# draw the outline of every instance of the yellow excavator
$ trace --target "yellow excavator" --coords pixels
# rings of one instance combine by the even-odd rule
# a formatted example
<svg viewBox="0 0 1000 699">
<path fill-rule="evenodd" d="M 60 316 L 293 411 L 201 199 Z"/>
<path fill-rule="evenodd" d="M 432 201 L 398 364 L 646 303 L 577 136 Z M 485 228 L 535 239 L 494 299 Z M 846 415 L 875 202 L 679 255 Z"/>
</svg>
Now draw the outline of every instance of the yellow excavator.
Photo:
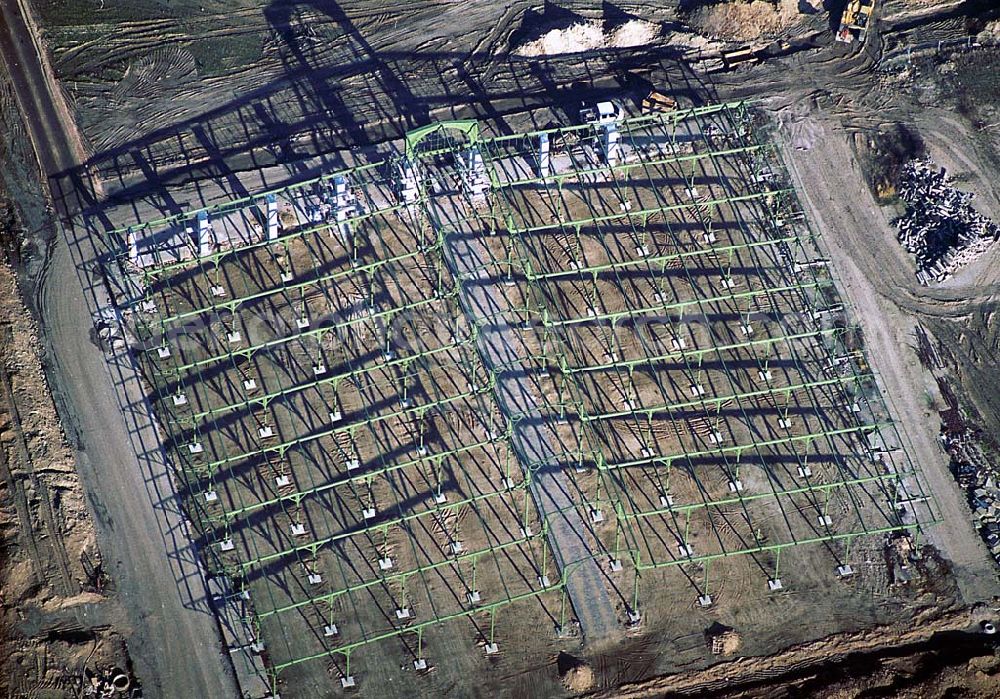
<svg viewBox="0 0 1000 699">
<path fill-rule="evenodd" d="M 840 26 L 836 35 L 836 41 L 851 44 L 856 40 L 863 41 L 872 17 L 876 0 L 850 0 L 843 12 Z"/>
</svg>

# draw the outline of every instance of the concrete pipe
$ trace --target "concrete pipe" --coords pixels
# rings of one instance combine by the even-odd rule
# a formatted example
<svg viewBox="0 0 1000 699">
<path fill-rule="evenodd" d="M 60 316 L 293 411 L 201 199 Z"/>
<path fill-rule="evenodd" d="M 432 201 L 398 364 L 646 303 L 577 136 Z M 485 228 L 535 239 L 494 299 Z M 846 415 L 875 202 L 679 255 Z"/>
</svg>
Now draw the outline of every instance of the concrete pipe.
<svg viewBox="0 0 1000 699">
<path fill-rule="evenodd" d="M 125 672 L 116 669 L 112 674 L 112 685 L 116 691 L 120 693 L 127 691 L 130 687 L 130 679 Z"/>
</svg>

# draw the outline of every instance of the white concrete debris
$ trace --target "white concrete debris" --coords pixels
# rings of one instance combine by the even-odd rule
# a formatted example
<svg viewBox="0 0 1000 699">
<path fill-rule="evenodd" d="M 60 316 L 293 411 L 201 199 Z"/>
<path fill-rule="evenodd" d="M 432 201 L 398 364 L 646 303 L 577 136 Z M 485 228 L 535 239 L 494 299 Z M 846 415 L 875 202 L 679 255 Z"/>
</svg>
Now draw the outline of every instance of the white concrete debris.
<svg viewBox="0 0 1000 699">
<path fill-rule="evenodd" d="M 899 196 L 908 204 L 907 213 L 895 221 L 899 241 L 907 251 L 915 256 L 917 264 L 917 278 L 923 284 L 943 281 L 985 252 L 1000 236 L 1000 226 L 973 209 L 969 203 L 973 195 L 954 188 L 944 170 L 927 160 L 914 160 L 905 164 L 901 170 L 898 187 Z"/>
</svg>

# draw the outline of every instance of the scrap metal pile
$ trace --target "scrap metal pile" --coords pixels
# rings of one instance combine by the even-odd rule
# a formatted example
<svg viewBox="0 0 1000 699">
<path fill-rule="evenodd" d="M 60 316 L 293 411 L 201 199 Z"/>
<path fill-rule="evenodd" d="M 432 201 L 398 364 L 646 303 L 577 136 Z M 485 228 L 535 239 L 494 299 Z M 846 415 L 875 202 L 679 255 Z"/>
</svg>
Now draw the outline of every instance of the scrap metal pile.
<svg viewBox="0 0 1000 699">
<path fill-rule="evenodd" d="M 980 445 L 981 437 L 970 431 L 964 429 L 960 432 L 942 433 L 941 440 L 951 458 L 951 467 L 955 474 L 959 483 L 966 491 L 974 514 L 975 524 L 995 560 L 1000 564 L 1000 484 L 1000 466 L 993 463 Z"/>
<path fill-rule="evenodd" d="M 923 284 L 944 280 L 985 252 L 1000 236 L 1000 226 L 974 210 L 969 203 L 974 195 L 954 189 L 944 170 L 925 160 L 912 160 L 902 167 L 897 188 L 900 196 L 908 205 L 906 214 L 895 221 L 899 232 L 897 237 L 906 250 L 915 256 L 917 264 L 917 278 Z"/>
</svg>

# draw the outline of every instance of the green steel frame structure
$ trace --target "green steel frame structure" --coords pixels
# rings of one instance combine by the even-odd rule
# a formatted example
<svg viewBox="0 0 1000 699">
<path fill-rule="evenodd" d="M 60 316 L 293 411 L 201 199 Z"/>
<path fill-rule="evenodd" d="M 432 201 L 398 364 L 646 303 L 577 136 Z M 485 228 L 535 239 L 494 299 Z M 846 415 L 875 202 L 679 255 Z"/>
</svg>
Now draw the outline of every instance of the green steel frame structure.
<svg viewBox="0 0 1000 699">
<path fill-rule="evenodd" d="M 483 139 L 475 121 L 430 125 L 407 138 L 406 157 L 420 172 L 418 200 L 400 204 L 393 161 L 373 163 L 204 210 L 218 230 L 262 228 L 268 194 L 283 202 L 283 230 L 275 241 L 257 237 L 198 256 L 196 247 L 136 267 L 123 247 L 138 236 L 173 236 L 196 225 L 198 211 L 113 232 L 122 252 L 110 270 L 140 291 L 128 320 L 131 338 L 210 570 L 227 577 L 246 604 L 248 621 L 266 647 L 273 685 L 302 664 L 326 658 L 350 678 L 352 654 L 397 643 L 419 663 L 438 624 L 464 618 L 475 624 L 489 652 L 504 608 L 528 604 L 563 630 L 574 605 L 566 590 L 577 563 L 563 560 L 532 486 L 543 464 L 523 463 L 514 434 L 520 420 L 551 421 L 564 436 L 555 465 L 572 479 L 575 505 L 590 523 L 591 554 L 627 592 L 628 622 L 640 620 L 649 582 L 677 568 L 696 573 L 698 598 L 711 603 L 711 562 L 743 555 L 779 590 L 782 553 L 805 544 L 826 548 L 833 569 L 848 562 L 855 537 L 917 531 L 937 519 L 853 333 L 776 153 L 748 105 L 737 102 L 627 119 L 617 124 L 626 156 L 608 163 L 602 151 L 600 126 L 586 125 Z M 437 183 L 457 174 L 458 159 L 472 150 L 481 154 L 489 188 L 481 199 L 467 198 L 463 223 L 480 231 L 490 256 L 473 275 L 456 264 L 453 229 L 431 226 L 429 208 Z M 463 287 L 492 279 L 511 296 L 503 319 L 535 350 L 507 366 L 487 366 L 478 341 L 489 318 L 473 317 L 464 301 Z M 529 368 L 539 404 L 523 414 L 504 414 L 495 397 L 499 375 Z M 346 182 L 357 203 L 345 222 L 313 217 L 301 201 L 324 197 L 335 182 Z M 544 173 L 538 145 L 542 133 L 552 143 L 551 168 Z"/>
</svg>

